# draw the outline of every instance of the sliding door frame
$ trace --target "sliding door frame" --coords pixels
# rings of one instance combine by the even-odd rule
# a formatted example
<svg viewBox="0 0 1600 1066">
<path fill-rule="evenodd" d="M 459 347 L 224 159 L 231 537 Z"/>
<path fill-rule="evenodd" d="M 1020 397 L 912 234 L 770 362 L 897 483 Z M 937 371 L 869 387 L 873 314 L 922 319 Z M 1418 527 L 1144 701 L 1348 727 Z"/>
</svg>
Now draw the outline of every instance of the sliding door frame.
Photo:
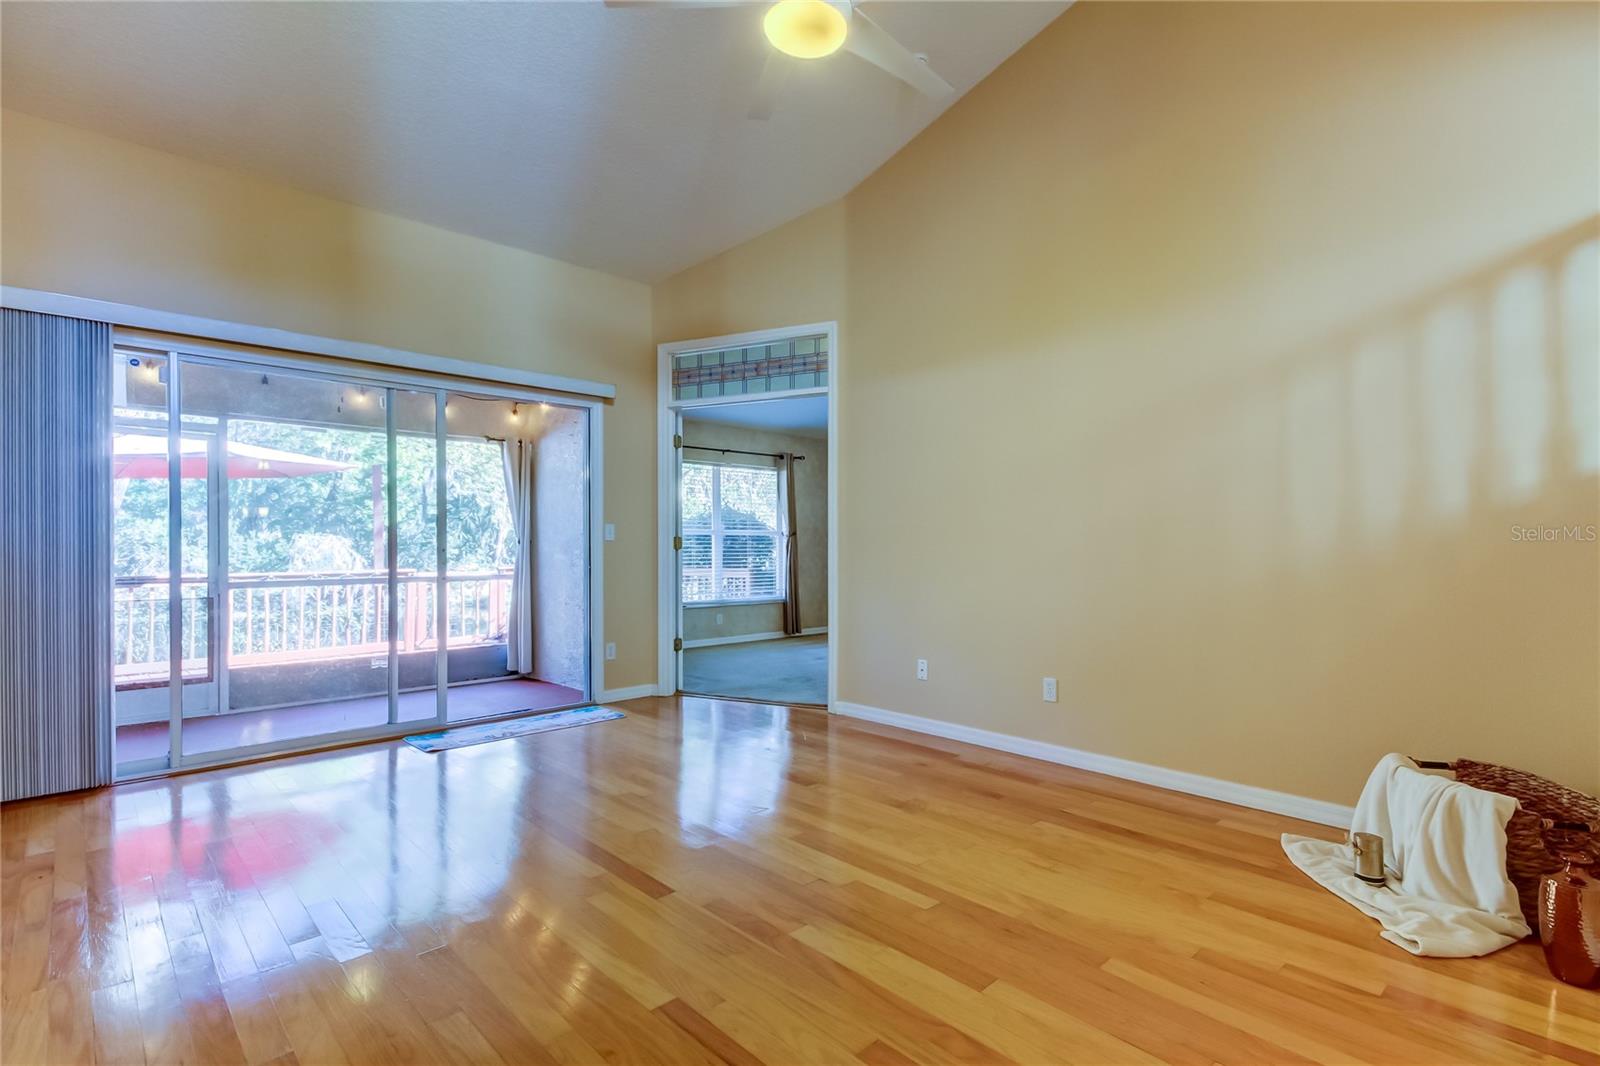
<svg viewBox="0 0 1600 1066">
<path fill-rule="evenodd" d="M 182 479 L 181 458 L 182 422 L 180 361 L 176 354 L 168 352 L 166 398 L 167 403 L 168 571 L 168 614 L 169 766 L 182 766 L 183 673 L 182 668 L 183 619 L 182 614 Z M 113 730 L 115 726 L 115 707 L 113 702 Z M 208 526 L 212 518 L 208 510 Z"/>
<path fill-rule="evenodd" d="M 596 397 L 438 374 L 362 366 L 320 357 L 215 345 L 138 330 L 115 328 L 112 349 L 134 348 L 162 352 L 168 360 L 167 417 L 169 569 L 181 561 L 181 464 L 176 456 L 182 428 L 181 363 L 282 371 L 383 390 L 386 397 L 387 481 L 387 556 L 390 588 L 388 722 L 381 725 L 185 756 L 182 746 L 182 676 L 169 697 L 170 748 L 166 767 L 132 764 L 119 781 L 229 764 L 258 758 L 399 737 L 420 729 L 447 728 L 448 673 L 446 499 L 446 399 L 449 394 L 585 409 L 587 416 L 588 445 L 585 462 L 588 619 L 586 657 L 588 672 L 583 702 L 593 701 L 604 686 L 603 473 L 604 401 Z M 395 473 L 394 393 L 401 389 L 433 392 L 435 398 L 437 570 L 435 580 L 437 705 L 434 717 L 397 722 L 394 587 L 397 552 Z M 169 662 L 181 664 L 182 608 L 169 619 Z M 181 573 L 173 569 L 168 581 L 168 610 L 181 603 Z M 212 641 L 225 639 L 213 609 L 209 613 Z M 523 711 L 477 719 L 474 723 L 515 716 Z M 221 648 L 212 649 L 222 671 Z M 117 725 L 114 713 L 110 725 L 114 735 Z"/>
</svg>

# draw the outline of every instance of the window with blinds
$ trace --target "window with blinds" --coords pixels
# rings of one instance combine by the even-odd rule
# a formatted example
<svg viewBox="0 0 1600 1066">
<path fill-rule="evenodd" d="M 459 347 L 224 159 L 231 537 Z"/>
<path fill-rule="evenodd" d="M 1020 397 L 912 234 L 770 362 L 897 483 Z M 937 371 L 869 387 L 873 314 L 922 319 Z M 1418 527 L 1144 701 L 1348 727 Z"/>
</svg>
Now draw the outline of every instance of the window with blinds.
<svg viewBox="0 0 1600 1066">
<path fill-rule="evenodd" d="M 782 544 L 779 519 L 778 470 L 736 466 L 683 462 L 680 497 L 683 545 L 680 554 L 681 595 L 684 605 L 779 600 L 784 596 L 784 570 L 780 564 Z"/>
</svg>

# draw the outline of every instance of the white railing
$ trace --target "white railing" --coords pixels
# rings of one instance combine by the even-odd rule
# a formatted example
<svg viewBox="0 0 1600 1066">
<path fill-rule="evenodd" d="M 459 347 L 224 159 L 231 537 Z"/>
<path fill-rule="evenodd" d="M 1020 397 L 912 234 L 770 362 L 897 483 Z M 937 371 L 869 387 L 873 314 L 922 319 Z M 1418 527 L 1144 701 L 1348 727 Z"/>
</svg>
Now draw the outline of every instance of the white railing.
<svg viewBox="0 0 1600 1066">
<path fill-rule="evenodd" d="M 757 570 L 720 567 L 721 589 L 715 587 L 716 578 L 711 567 L 684 566 L 681 572 L 682 601 L 689 606 L 697 602 L 716 602 L 727 600 L 749 599 L 756 595 L 777 596 L 776 592 L 765 587 L 776 579 L 770 571 L 762 572 L 759 586 L 755 577 Z"/>
<path fill-rule="evenodd" d="M 117 684 L 164 682 L 168 675 L 170 654 L 168 583 L 166 578 L 117 578 L 114 595 L 113 637 L 114 649 L 114 677 Z M 185 678 L 205 677 L 208 669 L 206 650 L 209 638 L 208 599 L 205 580 L 193 581 L 186 579 L 180 586 L 180 609 L 182 613 L 182 673 Z"/>
<path fill-rule="evenodd" d="M 231 629 L 227 655 L 230 668 L 388 654 L 388 577 L 380 572 L 333 574 L 242 574 L 230 576 L 228 589 Z M 114 599 L 115 677 L 118 684 L 161 683 L 168 676 L 167 580 L 159 577 L 118 578 Z M 452 648 L 496 643 L 504 641 L 512 577 L 509 571 L 448 574 L 445 591 L 448 644 Z M 435 577 L 401 572 L 397 584 L 400 620 L 396 650 L 401 653 L 431 650 L 437 646 Z M 208 667 L 207 647 L 210 637 L 209 598 L 204 578 L 185 577 L 181 590 L 184 677 L 205 677 Z"/>
</svg>

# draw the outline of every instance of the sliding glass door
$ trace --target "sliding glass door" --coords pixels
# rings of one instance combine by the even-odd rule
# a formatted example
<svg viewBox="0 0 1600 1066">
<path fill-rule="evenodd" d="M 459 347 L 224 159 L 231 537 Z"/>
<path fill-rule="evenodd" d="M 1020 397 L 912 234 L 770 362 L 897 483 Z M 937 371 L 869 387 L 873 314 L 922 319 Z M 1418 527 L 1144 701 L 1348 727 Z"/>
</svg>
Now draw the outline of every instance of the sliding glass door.
<svg viewBox="0 0 1600 1066">
<path fill-rule="evenodd" d="M 116 507 L 118 770 L 142 772 L 580 703 L 588 696 L 588 410 L 534 398 L 488 397 L 367 377 L 344 377 L 271 361 L 118 349 Z"/>
<path fill-rule="evenodd" d="M 181 677 L 176 696 L 185 717 L 200 718 L 217 713 L 219 672 L 215 636 L 216 570 L 214 457 L 219 445 L 215 421 L 185 419 L 169 432 L 170 358 L 157 353 L 118 353 L 120 368 L 113 412 L 113 575 L 113 673 L 118 715 L 118 761 L 134 772 L 163 768 L 171 763 L 173 676 Z M 169 449 L 179 456 L 176 477 L 169 476 Z"/>
<path fill-rule="evenodd" d="M 394 429 L 395 476 L 391 520 L 395 533 L 395 565 L 390 602 L 398 604 L 394 617 L 396 722 L 444 721 L 448 696 L 443 676 L 440 634 L 444 633 L 449 617 L 443 550 L 449 535 L 437 502 L 446 440 L 439 432 L 442 395 L 434 390 L 396 390 L 391 391 Z"/>
<path fill-rule="evenodd" d="M 211 419 L 223 446 L 221 523 L 226 574 L 219 614 L 226 635 L 223 712 L 207 719 L 186 718 L 182 732 L 184 755 L 201 755 L 338 734 L 390 723 L 389 676 L 394 651 L 389 640 L 389 471 L 385 392 L 316 377 L 184 360 L 180 362 L 180 408 L 185 417 Z"/>
<path fill-rule="evenodd" d="M 448 718 L 457 721 L 580 702 L 587 696 L 590 648 L 588 622 L 588 412 L 581 408 L 451 392 L 446 396 L 447 475 L 444 495 L 447 521 L 448 677 L 454 686 Z M 509 679 L 523 679 L 523 684 L 502 684 Z"/>
</svg>

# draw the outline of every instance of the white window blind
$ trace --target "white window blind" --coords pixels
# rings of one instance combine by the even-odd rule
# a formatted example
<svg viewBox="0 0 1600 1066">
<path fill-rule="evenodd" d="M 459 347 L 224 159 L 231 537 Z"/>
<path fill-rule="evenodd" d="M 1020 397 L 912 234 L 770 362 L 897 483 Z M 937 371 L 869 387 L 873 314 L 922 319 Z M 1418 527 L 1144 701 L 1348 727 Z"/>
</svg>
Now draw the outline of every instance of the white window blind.
<svg viewBox="0 0 1600 1066">
<path fill-rule="evenodd" d="M 682 466 L 680 497 L 683 545 L 680 555 L 681 594 L 684 604 L 772 600 L 784 596 L 784 570 L 780 563 L 782 544 L 780 524 L 778 471 L 773 469 L 686 462 Z"/>
</svg>

